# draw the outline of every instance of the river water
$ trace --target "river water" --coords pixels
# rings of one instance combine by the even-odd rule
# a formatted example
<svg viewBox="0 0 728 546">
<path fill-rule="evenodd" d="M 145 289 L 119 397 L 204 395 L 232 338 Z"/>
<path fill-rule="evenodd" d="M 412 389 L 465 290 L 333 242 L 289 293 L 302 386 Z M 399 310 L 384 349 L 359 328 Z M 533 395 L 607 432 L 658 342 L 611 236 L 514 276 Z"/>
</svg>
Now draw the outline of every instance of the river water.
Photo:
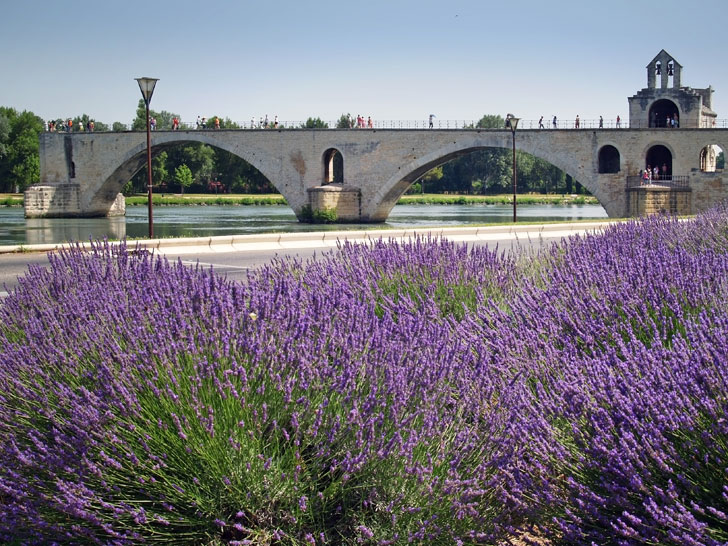
<svg viewBox="0 0 728 546">
<path fill-rule="evenodd" d="M 411 228 L 437 226 L 477 225 L 512 221 L 512 205 L 396 205 L 385 224 L 303 224 L 298 222 L 292 210 L 285 206 L 157 206 L 153 212 L 155 238 L 182 237 L 200 237 L 243 234 L 384 228 Z M 117 239 L 146 237 L 148 233 L 147 206 L 127 207 L 126 217 L 101 218 L 25 219 L 22 207 L 0 207 L 0 245 L 51 244 L 102 238 Z M 606 218 L 607 214 L 601 205 L 520 205 L 517 210 L 519 222 L 540 222 Z"/>
</svg>

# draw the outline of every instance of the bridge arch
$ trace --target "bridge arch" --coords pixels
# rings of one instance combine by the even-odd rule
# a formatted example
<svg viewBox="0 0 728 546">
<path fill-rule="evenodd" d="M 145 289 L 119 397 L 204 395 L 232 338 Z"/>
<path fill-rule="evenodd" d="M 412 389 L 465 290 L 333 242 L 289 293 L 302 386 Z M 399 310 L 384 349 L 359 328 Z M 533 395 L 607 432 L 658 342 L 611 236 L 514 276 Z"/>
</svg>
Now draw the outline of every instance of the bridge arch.
<svg viewBox="0 0 728 546">
<path fill-rule="evenodd" d="M 343 156 L 339 150 L 335 148 L 328 148 L 323 155 L 323 184 L 338 183 L 344 183 L 344 161 Z"/>
<path fill-rule="evenodd" d="M 649 109 L 649 127 L 656 128 L 663 128 L 668 127 L 667 122 L 668 117 L 671 120 L 675 119 L 679 126 L 680 114 L 678 105 L 674 102 L 672 100 L 663 98 L 653 102 Z"/>
<path fill-rule="evenodd" d="M 374 201 L 378 205 L 378 209 L 367 211 L 368 221 L 384 221 L 399 199 L 416 180 L 431 169 L 441 165 L 455 158 L 481 149 L 496 148 L 511 149 L 512 143 L 510 133 L 485 131 L 472 139 L 461 143 L 457 141 L 419 157 L 398 168 L 398 172 L 391 177 L 381 187 Z M 519 141 L 517 137 L 516 142 L 517 149 L 548 162 L 576 180 L 590 192 L 602 204 L 609 203 L 609 196 L 603 193 L 603 189 L 589 172 L 580 169 L 578 163 L 568 154 L 551 154 L 538 140 L 523 138 Z"/>
<path fill-rule="evenodd" d="M 151 146 L 152 155 L 154 156 L 165 150 L 180 146 L 192 144 L 204 144 L 228 152 L 253 166 L 290 202 L 285 190 L 277 185 L 276 178 L 271 172 L 266 172 L 266 167 L 254 150 L 247 150 L 241 147 L 231 144 L 228 140 L 215 138 L 216 133 L 211 131 L 189 131 L 184 133 L 178 132 L 159 132 L 152 135 Z M 126 183 L 142 168 L 146 165 L 146 141 L 137 144 L 122 152 L 116 165 L 109 165 L 110 170 L 100 177 L 96 190 L 92 192 L 93 197 L 89 208 L 95 208 L 102 205 L 112 195 L 118 194 Z"/>
<path fill-rule="evenodd" d="M 601 174 L 610 173 L 608 174 L 617 173 L 622 169 L 620 168 L 621 160 L 620 154 L 615 146 L 608 144 L 600 147 L 598 154 L 598 172 Z"/>
<path fill-rule="evenodd" d="M 709 144 L 701 149 L 699 158 L 700 170 L 702 172 L 715 172 L 725 168 L 718 165 L 718 157 L 722 152 L 725 159 L 725 151 L 719 144 Z"/>
<path fill-rule="evenodd" d="M 653 169 L 657 167 L 661 174 L 673 175 L 673 151 L 665 145 L 661 144 L 655 144 L 646 150 L 644 168 L 649 168 Z"/>
</svg>

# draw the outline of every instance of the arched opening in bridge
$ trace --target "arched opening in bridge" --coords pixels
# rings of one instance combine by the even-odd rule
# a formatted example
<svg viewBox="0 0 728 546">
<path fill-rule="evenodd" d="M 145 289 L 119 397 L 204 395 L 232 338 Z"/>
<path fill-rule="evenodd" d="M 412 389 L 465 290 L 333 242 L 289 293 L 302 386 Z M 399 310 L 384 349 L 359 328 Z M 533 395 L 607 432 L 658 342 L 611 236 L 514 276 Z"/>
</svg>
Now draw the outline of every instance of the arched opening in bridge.
<svg viewBox="0 0 728 546">
<path fill-rule="evenodd" d="M 654 128 L 679 127 L 679 110 L 675 103 L 668 99 L 661 99 L 654 102 L 651 106 L 649 112 L 649 127 Z"/>
<path fill-rule="evenodd" d="M 725 167 L 725 154 L 723 149 L 718 145 L 709 145 L 703 148 L 700 153 L 700 170 L 703 172 L 714 172 L 723 170 Z"/>
<path fill-rule="evenodd" d="M 330 148 L 324 152 L 323 158 L 324 170 L 324 175 L 323 184 L 336 183 L 344 183 L 343 168 L 343 156 L 336 148 Z"/>
<path fill-rule="evenodd" d="M 275 187 L 257 168 L 238 156 L 220 148 L 198 142 L 184 141 L 176 141 L 152 147 L 152 163 L 154 193 L 169 193 L 258 194 L 278 193 Z M 130 182 L 124 189 L 124 194 L 145 193 L 147 181 L 145 155 L 141 154 L 123 168 L 131 170 Z"/>
<path fill-rule="evenodd" d="M 512 150 L 493 147 L 485 147 L 467 150 L 443 158 L 426 166 L 404 178 L 403 182 L 410 182 L 405 192 L 410 195 L 423 194 L 431 194 L 423 198 L 428 203 L 433 194 L 466 195 L 501 195 L 505 198 L 512 193 Z M 575 179 L 546 160 L 518 150 L 517 155 L 517 194 L 568 195 L 589 196 L 590 192 Z M 619 157 L 616 163 L 619 169 Z"/>
<path fill-rule="evenodd" d="M 598 170 L 599 174 L 616 173 L 620 172 L 620 155 L 618 150 L 612 145 L 605 145 L 599 150 L 598 159 Z"/>
<path fill-rule="evenodd" d="M 648 150 L 645 159 L 645 166 L 644 168 L 652 170 L 657 166 L 660 177 L 667 175 L 670 176 L 673 174 L 672 169 L 672 155 L 669 149 L 662 145 L 655 145 Z"/>
</svg>

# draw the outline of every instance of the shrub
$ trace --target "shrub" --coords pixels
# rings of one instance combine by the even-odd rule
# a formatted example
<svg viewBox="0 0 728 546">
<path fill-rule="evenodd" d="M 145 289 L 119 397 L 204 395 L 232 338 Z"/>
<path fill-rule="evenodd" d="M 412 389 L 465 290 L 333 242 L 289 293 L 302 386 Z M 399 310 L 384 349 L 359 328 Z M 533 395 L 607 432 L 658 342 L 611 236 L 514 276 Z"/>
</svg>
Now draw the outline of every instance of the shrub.
<svg viewBox="0 0 728 546">
<path fill-rule="evenodd" d="M 531 256 L 517 257 L 436 240 L 345 245 L 310 262 L 280 260 L 252 273 L 246 284 L 234 283 L 203 268 L 172 264 L 141 251 L 99 243 L 90 254 L 76 248 L 50 256 L 50 269 L 34 267 L 0 306 L 1 390 L 0 395 L 0 538 L 21 543 L 78 542 L 171 542 L 212 544 L 493 543 L 524 534 L 567 544 L 723 544 L 728 538 L 728 487 L 725 478 L 728 396 L 728 321 L 725 308 L 728 272 L 728 213 L 722 208 L 685 223 L 662 217 L 611 226 L 599 235 L 575 237 Z"/>
</svg>

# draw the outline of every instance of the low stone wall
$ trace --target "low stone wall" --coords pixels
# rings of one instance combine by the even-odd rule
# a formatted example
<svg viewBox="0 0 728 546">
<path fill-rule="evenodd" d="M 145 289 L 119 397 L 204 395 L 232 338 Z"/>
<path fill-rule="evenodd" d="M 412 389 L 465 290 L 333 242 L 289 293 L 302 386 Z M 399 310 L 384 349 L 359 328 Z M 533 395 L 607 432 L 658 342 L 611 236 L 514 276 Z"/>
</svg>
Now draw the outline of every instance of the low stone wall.
<svg viewBox="0 0 728 546">
<path fill-rule="evenodd" d="M 688 188 L 670 188 L 665 186 L 653 185 L 648 185 L 629 189 L 629 216 L 636 217 L 654 214 L 665 213 L 683 216 L 692 214 L 692 191 Z"/>
<path fill-rule="evenodd" d="M 308 188 L 309 203 L 312 211 L 336 210 L 338 220 L 347 221 L 358 221 L 361 217 L 361 192 L 359 188 L 348 186 L 341 184 L 328 184 L 323 186 Z"/>
<path fill-rule="evenodd" d="M 80 195 L 80 184 L 60 184 L 56 185 L 32 185 L 24 193 L 25 218 L 62 217 L 68 217 L 81 216 Z"/>
</svg>

